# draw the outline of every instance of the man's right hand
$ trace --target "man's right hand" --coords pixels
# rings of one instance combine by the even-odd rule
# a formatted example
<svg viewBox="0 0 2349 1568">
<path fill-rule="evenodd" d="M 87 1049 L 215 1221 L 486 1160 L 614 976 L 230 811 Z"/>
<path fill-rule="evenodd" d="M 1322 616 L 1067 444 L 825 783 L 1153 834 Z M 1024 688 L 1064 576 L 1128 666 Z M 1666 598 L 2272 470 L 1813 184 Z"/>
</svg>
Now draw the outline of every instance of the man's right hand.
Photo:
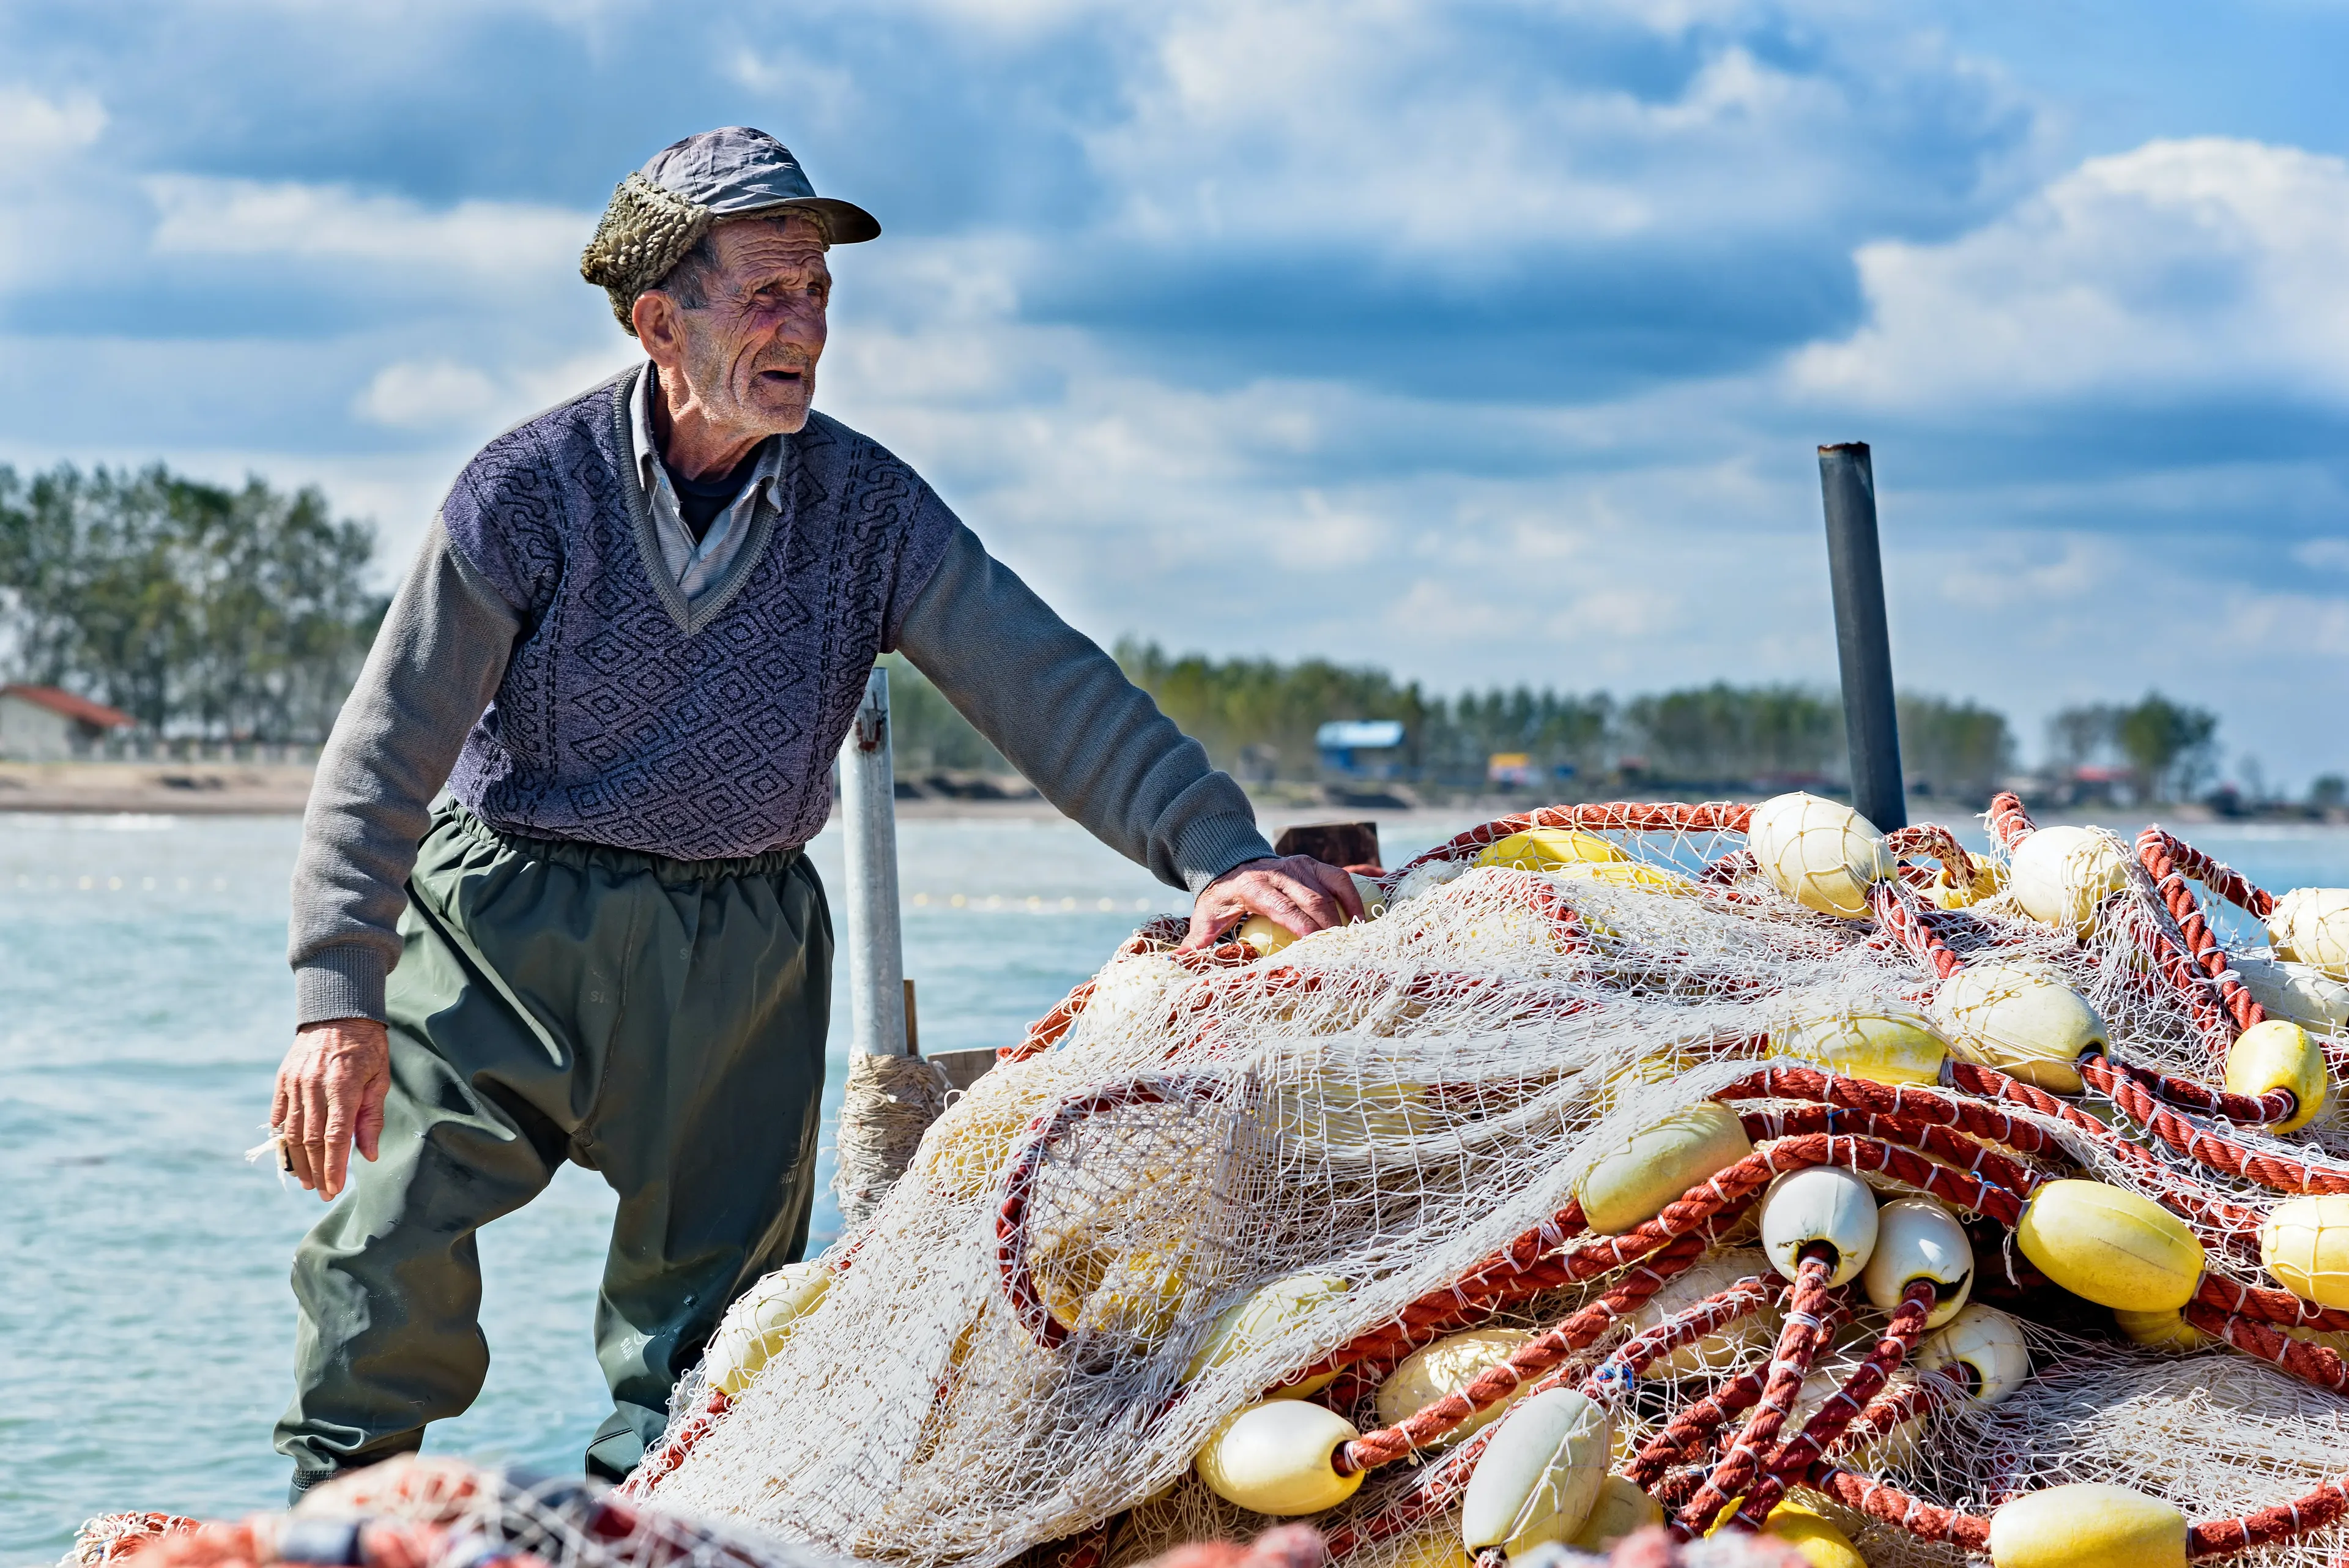
<svg viewBox="0 0 2349 1568">
<path fill-rule="evenodd" d="M 303 1026 L 278 1073 L 271 1124 L 280 1137 L 289 1169 L 305 1189 L 319 1191 L 323 1201 L 333 1201 L 345 1188 L 351 1146 L 370 1162 L 377 1158 L 389 1079 L 388 1045 L 385 1024 L 370 1019 L 350 1017 Z"/>
</svg>

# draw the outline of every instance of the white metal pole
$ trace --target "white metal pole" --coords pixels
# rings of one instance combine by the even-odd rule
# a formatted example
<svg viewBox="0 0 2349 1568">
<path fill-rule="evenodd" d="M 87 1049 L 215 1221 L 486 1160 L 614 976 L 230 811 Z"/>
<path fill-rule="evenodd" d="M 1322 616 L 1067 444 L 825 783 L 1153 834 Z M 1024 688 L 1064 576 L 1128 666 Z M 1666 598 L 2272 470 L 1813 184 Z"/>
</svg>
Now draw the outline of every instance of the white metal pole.
<svg viewBox="0 0 2349 1568">
<path fill-rule="evenodd" d="M 846 866 L 847 938 L 854 1049 L 858 1054 L 903 1056 L 907 1054 L 897 862 L 894 819 L 895 785 L 885 670 L 875 668 L 871 673 L 853 726 L 843 745 L 840 761 Z"/>
</svg>

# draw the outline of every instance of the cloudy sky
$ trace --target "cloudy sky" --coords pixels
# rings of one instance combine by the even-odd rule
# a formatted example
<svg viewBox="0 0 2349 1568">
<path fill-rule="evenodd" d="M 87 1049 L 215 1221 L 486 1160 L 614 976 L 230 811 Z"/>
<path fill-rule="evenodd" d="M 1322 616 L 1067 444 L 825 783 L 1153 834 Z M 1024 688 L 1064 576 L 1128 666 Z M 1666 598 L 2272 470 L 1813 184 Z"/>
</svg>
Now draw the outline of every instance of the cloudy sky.
<svg viewBox="0 0 2349 1568">
<path fill-rule="evenodd" d="M 1185 649 L 1371 660 L 1443 688 L 1520 682 L 1627 692 L 1712 679 L 1834 681 L 1814 446 L 1855 438 L 1875 443 L 1901 683 L 2003 707 L 2032 747 L 2051 707 L 2157 688 L 2221 709 L 2230 758 L 2296 784 L 2349 756 L 2349 52 L 2343 0 L 1954 0 L 1863 6 L 1829 0 L 735 0 L 722 6 L 623 0 L 9 0 L 0 26 L 0 462 L 149 462 L 322 485 L 403 558 L 464 456 L 506 423 L 626 363 L 630 347 L 574 263 L 611 185 L 667 141 L 719 122 L 762 126 L 885 224 L 881 241 L 834 255 L 839 300 L 818 403 L 913 461 L 989 544 L 1102 641 L 1134 632 Z"/>
</svg>

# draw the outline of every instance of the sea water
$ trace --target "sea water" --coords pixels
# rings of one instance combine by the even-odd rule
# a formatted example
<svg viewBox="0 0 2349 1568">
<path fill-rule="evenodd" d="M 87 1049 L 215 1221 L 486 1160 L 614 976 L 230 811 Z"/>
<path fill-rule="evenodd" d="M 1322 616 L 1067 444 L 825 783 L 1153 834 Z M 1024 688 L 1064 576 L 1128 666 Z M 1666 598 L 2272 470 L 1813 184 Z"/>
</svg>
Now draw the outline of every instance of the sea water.
<svg viewBox="0 0 2349 1568">
<path fill-rule="evenodd" d="M 292 989 L 284 961 L 287 880 L 299 831 L 293 818 L 53 817 L 0 815 L 0 1564 L 54 1560 L 85 1516 L 128 1508 L 228 1517 L 282 1504 L 288 1465 L 269 1448 L 270 1426 L 285 1403 L 295 1318 L 285 1273 L 292 1249 L 322 1205 L 243 1153 L 264 1137 L 274 1072 L 287 1042 Z M 1181 912 L 1185 900 L 1064 822 L 910 820 L 899 826 L 907 972 L 917 981 L 920 1042 L 929 1054 L 1009 1044 L 1152 912 Z M 576 1471 L 581 1448 L 608 1408 L 589 1329 L 614 1199 L 595 1173 L 567 1167 L 538 1201 L 481 1232 L 489 1381 L 471 1411 L 430 1431 L 427 1449 Z M 2313 827 L 2203 827 L 2188 836 L 2268 888 L 2349 884 L 2349 833 Z M 1390 865 L 1436 842 L 1469 820 L 1416 817 L 1383 827 Z M 845 1007 L 833 1030 L 826 1134 L 844 1069 Z M 830 887 L 840 887 L 838 834 L 828 831 L 812 851 Z M 818 1245 L 835 1233 L 839 1216 L 824 1191 L 813 1223 Z"/>
</svg>

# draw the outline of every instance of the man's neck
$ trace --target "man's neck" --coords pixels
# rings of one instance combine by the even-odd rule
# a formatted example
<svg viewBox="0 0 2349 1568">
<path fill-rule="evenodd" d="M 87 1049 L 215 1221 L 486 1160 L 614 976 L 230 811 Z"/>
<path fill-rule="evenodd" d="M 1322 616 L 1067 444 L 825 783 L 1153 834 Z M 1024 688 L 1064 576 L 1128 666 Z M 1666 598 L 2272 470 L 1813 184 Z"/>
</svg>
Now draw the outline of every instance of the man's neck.
<svg viewBox="0 0 2349 1568">
<path fill-rule="evenodd" d="M 675 472 L 694 479 L 723 474 L 732 470 L 757 447 L 764 436 L 758 432 L 746 433 L 716 426 L 706 417 L 702 404 L 692 398 L 681 377 L 660 376 L 656 366 L 647 370 L 656 378 L 650 405 L 654 435 L 664 462 Z"/>
</svg>

